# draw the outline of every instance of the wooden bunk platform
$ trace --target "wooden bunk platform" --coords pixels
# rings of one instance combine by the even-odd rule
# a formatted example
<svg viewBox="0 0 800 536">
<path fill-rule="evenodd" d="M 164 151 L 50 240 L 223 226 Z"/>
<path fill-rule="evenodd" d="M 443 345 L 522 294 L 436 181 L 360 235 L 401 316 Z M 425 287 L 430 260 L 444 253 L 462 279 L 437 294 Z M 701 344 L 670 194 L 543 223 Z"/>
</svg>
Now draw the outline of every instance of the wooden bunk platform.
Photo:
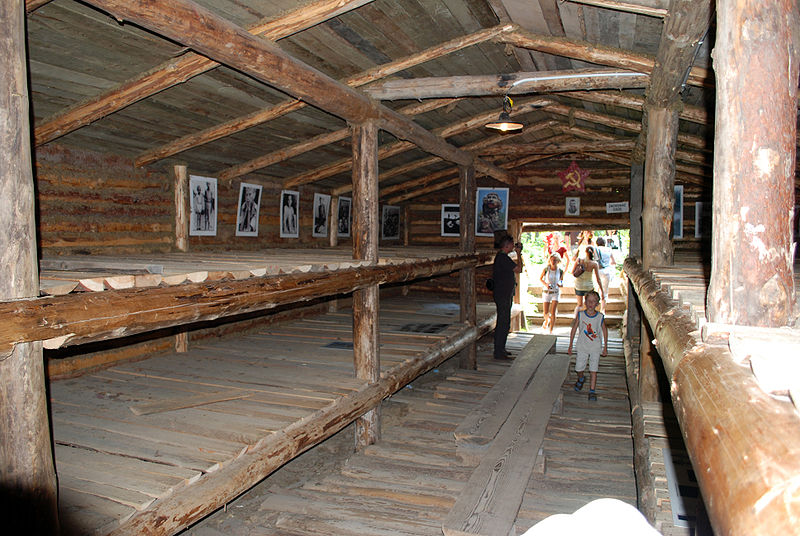
<svg viewBox="0 0 800 536">
<path fill-rule="evenodd" d="M 380 441 L 349 457 L 342 467 L 294 485 L 272 484 L 240 498 L 247 505 L 260 504 L 257 514 L 237 515 L 236 503 L 187 532 L 187 536 L 218 534 L 250 534 L 374 536 L 421 535 L 442 536 L 444 524 L 461 510 L 457 504 L 473 491 L 476 472 L 481 472 L 481 460 L 460 457 L 456 433 L 464 423 L 474 423 L 473 416 L 486 400 L 493 402 L 492 392 L 508 373 L 515 373 L 514 364 L 493 361 L 490 343 L 478 348 L 478 370 L 440 370 L 414 382 L 385 401 L 384 411 L 393 415 L 392 426 L 385 426 Z M 574 392 L 573 360 L 566 355 L 567 337 L 559 337 L 554 352 L 543 357 L 541 369 L 560 368 L 554 386 L 549 381 L 546 390 L 555 387 L 556 399 L 532 406 L 546 424 L 536 445 L 512 446 L 501 441 L 491 448 L 502 450 L 534 449 L 527 472 L 499 475 L 514 455 L 502 459 L 497 479 L 491 479 L 482 485 L 496 486 L 485 493 L 492 505 L 512 501 L 506 494 L 514 487 L 509 479 L 520 484 L 514 510 L 504 522 L 504 533 L 497 526 L 464 534 L 521 534 L 538 521 L 555 513 L 570 513 L 596 498 L 613 497 L 635 505 L 636 500 L 630 418 L 621 341 L 612 338 L 607 359 L 603 357 L 598 384 L 598 401 L 588 402 L 586 392 Z M 549 336 L 514 332 L 507 345 L 518 356 L 533 338 Z M 564 377 L 567 362 L 571 369 Z"/>
<path fill-rule="evenodd" d="M 252 251 L 169 253 L 145 255 L 106 256 L 100 255 L 66 255 L 40 258 L 40 294 L 45 295 L 61 295 L 77 292 L 112 290 L 178 285 L 184 283 L 198 283 L 230 279 L 238 280 L 271 275 L 331 271 L 360 266 L 369 263 L 352 259 L 352 247 L 297 249 L 266 249 Z M 407 247 L 381 248 L 379 264 L 438 259 L 459 253 L 455 248 Z"/>
<path fill-rule="evenodd" d="M 159 533 L 172 533 L 233 499 L 289 459 L 347 425 L 364 411 L 369 401 L 379 401 L 456 352 L 469 329 L 459 322 L 458 304 L 405 296 L 381 301 L 380 322 L 381 380 L 372 384 L 353 378 L 352 313 L 347 310 L 270 326 L 238 338 L 202 342 L 185 353 L 164 355 L 71 379 L 51 382 L 50 391 L 62 528 L 65 534 L 137 534 L 157 527 Z M 485 333 L 494 327 L 494 304 L 478 304 L 478 332 Z"/>
</svg>

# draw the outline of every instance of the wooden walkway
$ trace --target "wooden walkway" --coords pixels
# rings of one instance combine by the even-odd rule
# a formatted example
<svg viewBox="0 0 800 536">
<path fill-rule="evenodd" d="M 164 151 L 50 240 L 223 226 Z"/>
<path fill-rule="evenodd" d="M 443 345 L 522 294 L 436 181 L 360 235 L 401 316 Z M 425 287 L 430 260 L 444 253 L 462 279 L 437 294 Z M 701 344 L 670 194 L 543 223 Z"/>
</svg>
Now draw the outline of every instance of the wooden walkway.
<svg viewBox="0 0 800 536">
<path fill-rule="evenodd" d="M 50 392 L 62 527 L 64 534 L 105 534 L 125 524 L 153 504 L 186 493 L 253 456 L 272 456 L 263 446 L 293 426 L 326 426 L 314 420 L 344 397 L 359 394 L 366 384 L 353 378 L 351 311 L 342 311 L 268 327 L 245 336 L 197 344 L 186 353 L 165 355 L 75 378 L 51 382 Z M 430 352 L 459 329 L 458 304 L 404 297 L 382 301 L 380 314 L 381 370 L 386 373 L 393 367 Z M 478 321 L 494 315 L 494 305 L 479 304 Z"/>
<path fill-rule="evenodd" d="M 236 511 L 236 503 L 230 504 L 224 522 L 211 519 L 188 530 L 186 536 L 230 534 L 332 535 L 354 536 L 441 535 L 443 520 L 461 495 L 478 462 L 465 464 L 458 456 L 453 432 L 508 370 L 508 363 L 491 360 L 491 343 L 479 346 L 479 367 L 477 371 L 453 370 L 421 378 L 386 401 L 384 410 L 393 414 L 391 426 L 384 426 L 382 440 L 349 458 L 342 468 L 297 485 L 272 485 L 264 494 L 260 512 L 236 523 L 231 521 Z M 597 402 L 588 402 L 587 391 L 574 392 L 573 358 L 556 406 L 546 408 L 550 416 L 540 454 L 527 479 L 523 500 L 513 525 L 513 533 L 520 534 L 541 519 L 555 513 L 570 513 L 593 499 L 612 496 L 636 505 L 630 418 L 621 341 L 612 338 L 609 357 L 601 359 Z M 518 353 L 534 335 L 518 332 L 510 337 L 508 347 Z M 568 340 L 559 336 L 556 351 L 565 354 Z"/>
</svg>

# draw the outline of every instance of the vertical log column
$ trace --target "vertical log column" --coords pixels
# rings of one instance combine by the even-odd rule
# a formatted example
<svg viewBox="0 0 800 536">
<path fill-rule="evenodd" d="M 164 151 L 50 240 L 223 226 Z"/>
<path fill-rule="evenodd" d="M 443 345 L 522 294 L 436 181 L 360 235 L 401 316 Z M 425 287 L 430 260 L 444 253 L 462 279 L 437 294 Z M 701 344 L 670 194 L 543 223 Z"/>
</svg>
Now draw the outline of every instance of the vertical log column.
<svg viewBox="0 0 800 536">
<path fill-rule="evenodd" d="M 673 261 L 673 251 L 670 231 L 673 219 L 673 208 L 675 163 L 674 156 L 677 142 L 678 122 L 678 113 L 676 108 L 654 107 L 647 110 L 647 142 L 644 181 L 644 190 L 648 194 L 644 197 L 642 215 L 642 253 L 643 265 L 645 269 L 655 266 L 671 265 Z M 639 383 L 640 397 L 643 401 L 655 401 L 659 399 L 659 390 L 657 368 L 659 366 L 657 353 L 651 342 L 653 338 L 651 330 L 646 322 L 641 322 Z"/>
<path fill-rule="evenodd" d="M 188 188 L 188 183 L 187 166 L 183 165 L 175 165 L 173 169 L 174 187 L 175 234 L 175 246 L 178 251 L 183 252 L 188 251 L 188 198 L 187 194 Z M 188 331 L 182 330 L 175 334 L 175 351 L 179 353 L 184 353 L 188 351 L 189 342 Z"/>
<path fill-rule="evenodd" d="M 795 293 L 792 276 L 792 216 L 794 192 L 798 65 L 798 17 L 796 1 L 720 0 L 718 4 L 717 42 L 713 52 L 717 84 L 714 173 L 712 252 L 712 271 L 707 300 L 708 319 L 713 322 L 758 326 L 784 326 L 790 318 Z"/>
<path fill-rule="evenodd" d="M 352 231 L 354 259 L 378 263 L 379 220 L 378 209 L 378 128 L 375 122 L 370 121 L 353 127 L 353 227 Z M 374 285 L 354 292 L 353 299 L 353 332 L 355 369 L 356 377 L 371 382 L 379 381 L 380 370 L 378 318 L 379 310 L 379 285 Z M 356 419 L 356 448 L 361 448 L 374 443 L 380 438 L 380 405 Z"/>
<path fill-rule="evenodd" d="M 460 180 L 460 250 L 464 253 L 473 253 L 475 249 L 475 218 L 476 184 L 474 166 L 459 166 Z M 477 302 L 475 276 L 475 267 L 471 267 L 460 270 L 460 321 L 475 327 L 477 320 L 476 306 Z M 459 353 L 459 364 L 461 368 L 473 370 L 477 369 L 477 341 L 473 341 Z"/>
<path fill-rule="evenodd" d="M 42 347 L 40 342 L 17 344 L 9 354 L 0 355 L 0 482 L 2 488 L 5 530 L 17 534 L 54 534 L 58 532 L 57 505 L 57 488 L 49 428 Z M 32 174 L 24 25 L 25 5 L 21 0 L 0 3 L 0 139 L 0 254 L 3 268 L 0 272 L 0 301 L 37 296 L 39 292 L 34 213 L 34 188 Z"/>
<path fill-rule="evenodd" d="M 174 183 L 174 199 L 175 221 L 175 246 L 178 251 L 184 252 L 188 251 L 188 197 L 187 193 L 188 189 L 187 165 L 175 165 L 173 169 Z"/>
</svg>

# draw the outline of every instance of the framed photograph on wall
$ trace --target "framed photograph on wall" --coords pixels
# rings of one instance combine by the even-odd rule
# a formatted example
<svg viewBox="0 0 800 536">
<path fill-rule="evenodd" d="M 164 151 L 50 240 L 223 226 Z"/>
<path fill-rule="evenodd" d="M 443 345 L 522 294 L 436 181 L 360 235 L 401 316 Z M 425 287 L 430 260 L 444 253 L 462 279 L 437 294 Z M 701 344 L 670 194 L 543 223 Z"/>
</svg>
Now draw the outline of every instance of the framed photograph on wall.
<svg viewBox="0 0 800 536">
<path fill-rule="evenodd" d="M 441 204 L 441 236 L 460 236 L 460 205 L 456 204 Z"/>
<path fill-rule="evenodd" d="M 338 197 L 337 216 L 337 236 L 342 237 L 350 237 L 351 221 L 351 206 L 352 200 L 348 197 Z"/>
<path fill-rule="evenodd" d="M 580 197 L 565 197 L 565 215 L 570 216 L 580 216 Z"/>
<path fill-rule="evenodd" d="M 299 213 L 299 192 L 295 191 L 284 190 L 281 192 L 280 219 L 280 237 L 285 238 L 299 238 L 299 227 L 298 223 Z"/>
<path fill-rule="evenodd" d="M 331 196 L 326 194 L 316 193 L 314 195 L 313 208 L 313 222 L 312 237 L 328 237 L 328 229 L 329 215 Z"/>
<path fill-rule="evenodd" d="M 235 236 L 258 236 L 259 210 L 262 189 L 261 185 L 241 183 L 240 188 L 237 215 L 236 229 Z"/>
<path fill-rule="evenodd" d="M 399 239 L 399 231 L 400 207 L 394 206 L 384 205 L 382 209 L 381 228 L 381 239 Z"/>
<path fill-rule="evenodd" d="M 496 230 L 507 230 L 509 193 L 509 188 L 493 188 L 477 187 L 476 204 L 476 236 L 486 236 L 493 237 Z"/>
<path fill-rule="evenodd" d="M 190 175 L 190 202 L 191 216 L 189 234 L 191 236 L 216 236 L 217 202 L 217 179 L 206 177 Z"/>
<path fill-rule="evenodd" d="M 674 188 L 673 217 L 673 239 L 683 239 L 683 199 L 684 189 L 683 185 L 675 185 Z"/>
</svg>

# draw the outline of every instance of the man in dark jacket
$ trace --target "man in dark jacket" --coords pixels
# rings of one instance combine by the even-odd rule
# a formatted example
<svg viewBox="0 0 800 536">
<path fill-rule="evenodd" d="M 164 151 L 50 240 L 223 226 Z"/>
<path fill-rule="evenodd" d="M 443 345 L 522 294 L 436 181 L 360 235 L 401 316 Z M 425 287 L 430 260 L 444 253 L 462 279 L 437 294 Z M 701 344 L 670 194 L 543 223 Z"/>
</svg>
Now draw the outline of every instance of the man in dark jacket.
<svg viewBox="0 0 800 536">
<path fill-rule="evenodd" d="M 499 360 L 510 359 L 510 354 L 506 351 L 505 346 L 510 328 L 511 309 L 513 300 L 516 281 L 516 275 L 522 271 L 521 243 L 515 246 L 513 239 L 510 235 L 504 235 L 498 243 L 499 250 L 494 260 L 492 277 L 494 282 L 493 296 L 497 311 L 497 321 L 494 336 L 494 358 Z M 517 250 L 517 262 L 513 261 L 508 255 L 513 250 Z"/>
</svg>

